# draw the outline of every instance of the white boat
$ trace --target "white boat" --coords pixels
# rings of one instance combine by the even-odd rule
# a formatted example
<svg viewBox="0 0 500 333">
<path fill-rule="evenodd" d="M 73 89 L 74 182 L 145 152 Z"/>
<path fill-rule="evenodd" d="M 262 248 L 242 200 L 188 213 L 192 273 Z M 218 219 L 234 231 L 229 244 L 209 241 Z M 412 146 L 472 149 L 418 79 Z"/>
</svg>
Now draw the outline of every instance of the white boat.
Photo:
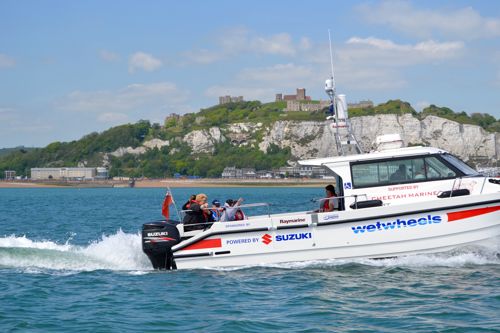
<svg viewBox="0 0 500 333">
<path fill-rule="evenodd" d="M 440 252 L 500 236 L 500 179 L 483 176 L 454 156 L 442 150 L 428 147 L 409 147 L 364 154 L 300 161 L 304 165 L 322 166 L 328 168 L 335 176 L 337 186 L 339 210 L 331 212 L 304 211 L 256 216 L 248 216 L 245 221 L 215 222 L 208 230 L 184 232 L 183 223 L 172 221 L 146 223 L 143 228 L 143 249 L 150 258 L 154 267 L 159 269 L 221 267 L 247 265 L 263 265 L 281 262 L 355 258 L 384 258 L 430 252 Z M 406 167 L 405 176 L 394 177 L 402 164 Z"/>
<path fill-rule="evenodd" d="M 332 61 L 331 79 L 326 80 L 325 90 L 331 99 L 331 115 L 327 117 L 336 131 L 336 149 L 342 155 L 355 151 L 354 155 L 299 161 L 301 165 L 323 166 L 334 176 L 337 189 L 338 210 L 331 212 L 303 211 L 255 216 L 247 216 L 247 220 L 215 223 L 205 230 L 185 232 L 183 224 L 175 221 L 144 223 L 142 233 L 143 249 L 150 259 L 154 268 L 162 269 L 220 267 L 247 265 L 263 265 L 283 262 L 355 258 L 384 258 L 430 252 L 440 252 L 500 236 L 500 179 L 483 176 L 459 159 L 443 150 L 429 147 L 417 147 L 401 148 L 402 139 L 398 136 L 390 135 L 383 136 L 378 143 L 381 150 L 363 154 L 352 132 L 349 120 L 345 95 L 336 95 Z"/>
</svg>

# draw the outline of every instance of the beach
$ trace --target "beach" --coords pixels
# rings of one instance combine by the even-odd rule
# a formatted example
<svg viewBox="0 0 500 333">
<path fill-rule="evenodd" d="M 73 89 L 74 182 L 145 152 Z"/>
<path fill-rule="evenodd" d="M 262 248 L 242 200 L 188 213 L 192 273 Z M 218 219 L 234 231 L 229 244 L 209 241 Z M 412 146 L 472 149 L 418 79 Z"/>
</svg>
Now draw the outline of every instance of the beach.
<svg viewBox="0 0 500 333">
<path fill-rule="evenodd" d="M 331 183 L 335 183 L 333 179 L 314 179 L 300 178 L 278 179 L 220 179 L 216 178 L 198 179 L 181 179 L 168 178 L 164 179 L 143 179 L 135 180 L 134 187 L 141 188 L 164 188 L 169 187 L 173 188 L 188 187 L 194 188 L 197 187 L 205 188 L 210 187 L 310 187 L 318 187 L 325 186 Z M 100 181 L 37 181 L 21 180 L 5 181 L 0 181 L 0 188 L 54 188 L 77 187 L 99 188 L 100 187 L 129 187 L 129 181 L 123 181 L 108 180 Z"/>
</svg>

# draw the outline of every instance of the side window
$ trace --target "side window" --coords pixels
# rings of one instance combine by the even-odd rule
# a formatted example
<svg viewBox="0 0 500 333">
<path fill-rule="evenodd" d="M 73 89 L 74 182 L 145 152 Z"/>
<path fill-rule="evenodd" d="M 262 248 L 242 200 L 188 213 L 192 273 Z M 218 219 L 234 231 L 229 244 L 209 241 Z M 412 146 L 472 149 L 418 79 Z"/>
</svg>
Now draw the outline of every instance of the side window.
<svg viewBox="0 0 500 333">
<path fill-rule="evenodd" d="M 456 177 L 456 172 L 451 169 L 442 162 L 436 157 L 429 157 L 425 159 L 425 172 L 428 179 L 438 179 L 443 178 Z"/>
<path fill-rule="evenodd" d="M 381 162 L 377 163 L 373 163 L 357 164 L 352 166 L 353 185 L 356 187 L 362 187 L 377 186 L 383 184 L 387 184 L 389 179 L 387 162 Z"/>
<path fill-rule="evenodd" d="M 454 176 L 455 173 L 435 157 L 415 158 L 380 161 L 370 163 L 352 164 L 351 168 L 352 172 L 353 185 L 355 188 L 377 186 L 406 183 L 450 177 Z"/>
<path fill-rule="evenodd" d="M 412 165 L 411 160 L 398 160 L 396 161 L 388 161 L 388 167 L 390 176 L 389 177 L 389 183 L 398 183 L 407 181 L 413 179 L 412 172 Z"/>
</svg>

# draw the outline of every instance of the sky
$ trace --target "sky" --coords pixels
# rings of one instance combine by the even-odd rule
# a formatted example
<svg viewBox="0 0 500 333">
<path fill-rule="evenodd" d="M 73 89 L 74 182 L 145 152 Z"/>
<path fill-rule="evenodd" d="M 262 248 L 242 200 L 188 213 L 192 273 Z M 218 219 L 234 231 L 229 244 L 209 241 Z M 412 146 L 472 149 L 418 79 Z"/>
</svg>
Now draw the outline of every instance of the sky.
<svg viewBox="0 0 500 333">
<path fill-rule="evenodd" d="M 370 99 L 376 104 L 395 99 L 407 101 L 418 111 L 431 104 L 448 107 L 457 112 L 488 113 L 500 119 L 500 1 L 423 0 L 405 1 L 282 1 L 254 0 L 250 1 L 218 0 L 209 1 L 53 0 L 0 0 L 0 147 L 43 147 L 54 141 L 72 141 L 92 132 L 101 132 L 111 127 L 144 119 L 163 124 L 165 117 L 172 113 L 182 114 L 213 106 L 221 95 L 243 96 L 245 100 L 273 101 L 276 93 L 294 94 L 296 88 L 304 88 L 313 99 L 327 99 L 323 86 L 331 71 L 328 37 L 330 29 L 333 49 L 333 63 L 337 92 L 346 94 L 349 103 Z"/>
</svg>

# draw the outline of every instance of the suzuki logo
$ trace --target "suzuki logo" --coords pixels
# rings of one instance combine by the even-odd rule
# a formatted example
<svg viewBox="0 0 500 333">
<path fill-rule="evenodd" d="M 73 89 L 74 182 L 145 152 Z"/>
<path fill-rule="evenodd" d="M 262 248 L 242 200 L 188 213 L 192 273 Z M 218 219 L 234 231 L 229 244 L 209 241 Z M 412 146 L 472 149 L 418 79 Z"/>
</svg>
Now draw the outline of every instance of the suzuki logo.
<svg viewBox="0 0 500 333">
<path fill-rule="evenodd" d="M 272 241 L 272 236 L 268 234 L 266 234 L 262 236 L 262 242 L 267 245 L 271 243 Z"/>
</svg>

